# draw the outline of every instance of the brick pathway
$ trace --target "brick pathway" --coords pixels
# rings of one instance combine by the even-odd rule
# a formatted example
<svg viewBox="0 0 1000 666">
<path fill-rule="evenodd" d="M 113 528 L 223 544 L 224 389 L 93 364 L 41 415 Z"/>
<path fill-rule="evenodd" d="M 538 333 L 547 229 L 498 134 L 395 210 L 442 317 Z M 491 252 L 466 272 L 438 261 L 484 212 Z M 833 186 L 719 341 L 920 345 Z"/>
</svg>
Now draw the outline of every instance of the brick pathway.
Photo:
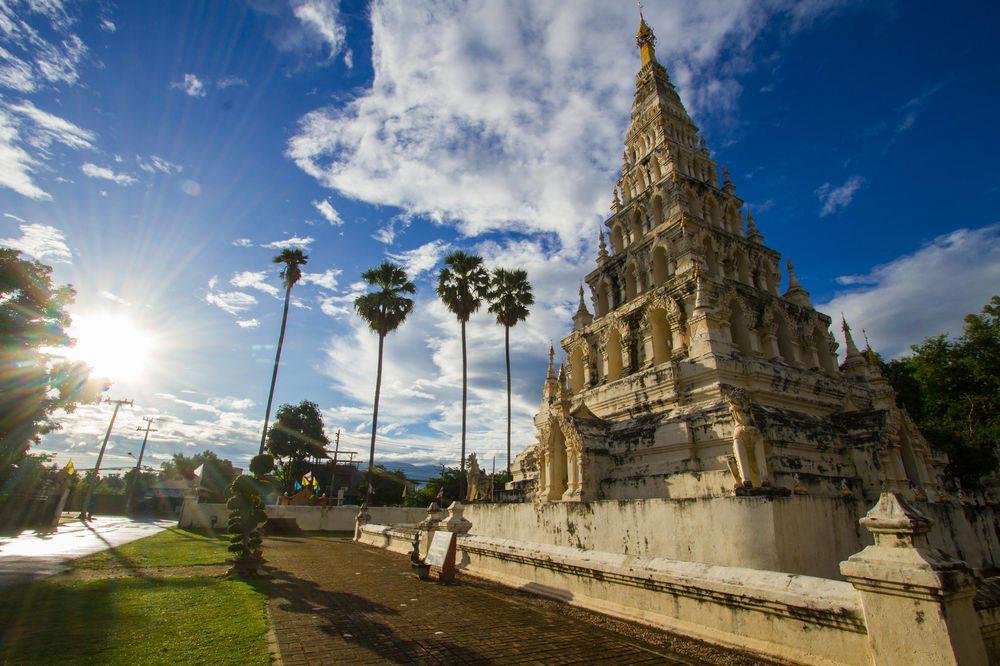
<svg viewBox="0 0 1000 666">
<path fill-rule="evenodd" d="M 467 578 L 450 585 L 419 581 L 411 572 L 407 557 L 355 544 L 348 539 L 328 537 L 274 538 L 266 539 L 265 554 L 273 568 L 261 585 L 270 596 L 269 610 L 284 665 L 352 663 L 415 663 L 419 664 L 496 663 L 555 664 L 588 663 L 640 664 L 751 663 L 738 656 L 717 652 L 699 643 L 690 651 L 692 642 L 578 609 Z M 683 641 L 686 654 L 695 654 L 695 658 L 680 657 L 671 647 Z"/>
</svg>

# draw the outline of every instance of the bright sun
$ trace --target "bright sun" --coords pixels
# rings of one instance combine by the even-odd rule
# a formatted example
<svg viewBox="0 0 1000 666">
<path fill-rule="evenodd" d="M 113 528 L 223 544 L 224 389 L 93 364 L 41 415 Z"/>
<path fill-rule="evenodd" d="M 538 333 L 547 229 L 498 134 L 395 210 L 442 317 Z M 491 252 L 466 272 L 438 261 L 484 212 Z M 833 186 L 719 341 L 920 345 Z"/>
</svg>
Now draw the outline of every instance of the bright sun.
<svg viewBox="0 0 1000 666">
<path fill-rule="evenodd" d="M 156 344 L 154 336 L 140 327 L 127 316 L 112 314 L 98 314 L 90 316 L 75 315 L 69 333 L 77 342 L 70 355 L 74 359 L 85 362 L 93 367 L 93 376 L 118 381 L 139 379 L 151 363 Z"/>
</svg>

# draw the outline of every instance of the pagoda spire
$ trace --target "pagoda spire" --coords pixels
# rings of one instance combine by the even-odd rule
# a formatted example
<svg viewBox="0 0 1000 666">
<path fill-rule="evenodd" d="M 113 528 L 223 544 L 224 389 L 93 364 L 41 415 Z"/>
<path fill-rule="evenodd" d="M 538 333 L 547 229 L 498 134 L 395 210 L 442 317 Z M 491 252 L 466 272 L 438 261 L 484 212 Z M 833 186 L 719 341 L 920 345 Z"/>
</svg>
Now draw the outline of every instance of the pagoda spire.
<svg viewBox="0 0 1000 666">
<path fill-rule="evenodd" d="M 645 22 L 640 2 L 640 23 L 636 38 L 636 43 L 639 48 L 643 66 L 652 62 L 656 62 L 655 53 L 655 44 L 656 38 L 654 33 L 650 26 Z"/>
<path fill-rule="evenodd" d="M 598 264 L 603 263 L 609 257 L 605 240 L 603 229 L 599 229 L 599 241 Z"/>
<path fill-rule="evenodd" d="M 582 330 L 593 321 L 593 317 L 586 307 L 584 299 L 584 289 L 582 283 L 579 290 L 579 301 L 578 308 L 573 318 L 574 326 L 574 330 Z"/>
<path fill-rule="evenodd" d="M 867 364 L 865 357 L 858 348 L 853 338 L 850 327 L 847 322 L 845 317 L 842 312 L 842 328 L 844 335 L 846 346 L 846 354 L 844 363 L 842 367 L 843 372 L 849 376 L 859 377 L 864 375 Z"/>
</svg>

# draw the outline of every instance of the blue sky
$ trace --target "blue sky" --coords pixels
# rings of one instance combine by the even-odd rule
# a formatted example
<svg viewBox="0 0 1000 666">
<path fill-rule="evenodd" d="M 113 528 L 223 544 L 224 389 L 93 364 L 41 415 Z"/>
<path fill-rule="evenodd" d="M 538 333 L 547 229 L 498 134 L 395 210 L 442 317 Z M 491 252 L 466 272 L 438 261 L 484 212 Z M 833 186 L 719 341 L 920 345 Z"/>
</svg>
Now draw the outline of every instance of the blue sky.
<svg viewBox="0 0 1000 666">
<path fill-rule="evenodd" d="M 148 461 L 210 448 L 240 463 L 256 451 L 281 309 L 278 274 L 269 259 L 283 246 L 301 245 L 310 256 L 306 279 L 296 289 L 275 402 L 317 401 L 331 430 L 343 428 L 345 446 L 363 451 L 369 425 L 376 341 L 350 311 L 359 273 L 388 256 L 407 265 L 419 288 L 412 320 L 388 340 L 379 458 L 387 462 L 457 464 L 461 397 L 458 325 L 432 296 L 435 267 L 450 248 L 481 252 L 489 264 L 525 266 L 534 282 L 539 304 L 528 321 L 513 331 L 515 451 L 530 443 L 548 344 L 568 332 L 580 278 L 593 267 L 598 225 L 607 214 L 638 66 L 633 2 L 370 3 L 329 0 L 140 3 L 4 1 L 0 12 L 0 240 L 55 266 L 57 278 L 78 288 L 74 314 L 88 343 L 121 371 L 110 395 L 136 400 L 120 417 L 106 466 L 128 465 L 140 415 L 159 417 Z M 997 116 L 1000 76 L 994 57 L 998 9 L 987 3 L 774 1 L 650 2 L 645 13 L 659 39 L 657 51 L 719 162 L 725 164 L 769 244 L 795 263 L 797 275 L 820 309 L 836 317 L 842 311 L 885 355 L 898 355 L 927 335 L 960 330 L 962 315 L 978 309 L 1000 285 L 1000 179 Z M 504 427 L 502 331 L 483 313 L 470 326 L 470 449 L 503 465 Z M 93 462 L 109 412 L 108 406 L 89 406 L 63 418 L 64 428 L 40 446 L 82 467 Z"/>
</svg>

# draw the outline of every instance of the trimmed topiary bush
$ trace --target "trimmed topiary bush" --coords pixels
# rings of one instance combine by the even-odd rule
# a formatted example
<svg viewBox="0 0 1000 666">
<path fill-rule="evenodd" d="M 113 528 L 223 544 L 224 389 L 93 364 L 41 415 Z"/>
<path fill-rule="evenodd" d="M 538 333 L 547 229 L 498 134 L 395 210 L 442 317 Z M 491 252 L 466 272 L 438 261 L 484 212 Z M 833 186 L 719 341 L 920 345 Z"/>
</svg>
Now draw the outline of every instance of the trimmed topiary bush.
<svg viewBox="0 0 1000 666">
<path fill-rule="evenodd" d="M 232 553 L 230 575 L 242 577 L 255 575 L 264 561 L 262 554 L 262 540 L 259 527 L 267 518 L 264 505 L 253 479 L 247 476 L 239 476 L 229 485 L 227 506 L 230 511 L 227 530 L 231 535 L 228 550 Z"/>
<path fill-rule="evenodd" d="M 250 463 L 249 468 L 252 474 L 259 479 L 264 477 L 273 471 L 275 467 L 274 457 L 268 454 L 261 454 L 253 457 Z"/>
</svg>

